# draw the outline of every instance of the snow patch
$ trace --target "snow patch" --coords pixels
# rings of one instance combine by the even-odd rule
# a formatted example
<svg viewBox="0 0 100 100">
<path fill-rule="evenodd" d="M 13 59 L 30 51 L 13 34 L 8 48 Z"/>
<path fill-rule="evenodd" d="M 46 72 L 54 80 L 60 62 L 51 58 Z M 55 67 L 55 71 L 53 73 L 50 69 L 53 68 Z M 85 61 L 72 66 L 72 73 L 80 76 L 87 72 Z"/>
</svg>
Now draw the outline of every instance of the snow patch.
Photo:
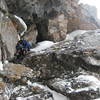
<svg viewBox="0 0 100 100">
<path fill-rule="evenodd" d="M 100 98 L 96 99 L 93 100 L 100 100 Z"/>
<path fill-rule="evenodd" d="M 85 61 L 93 65 L 100 66 L 100 60 L 98 60 L 93 57 L 88 57 L 84 59 Z"/>
<path fill-rule="evenodd" d="M 96 87 L 94 86 L 100 86 L 100 81 L 96 78 L 94 76 L 86 75 L 81 75 L 76 79 L 80 82 L 89 82 L 93 85 L 92 86 Z"/>
<path fill-rule="evenodd" d="M 1 60 L 0 63 L 0 70 L 3 71 L 3 64 Z"/>
<path fill-rule="evenodd" d="M 52 90 L 47 87 L 47 91 L 48 90 L 53 94 L 54 100 L 67 100 L 69 99 L 65 96 Z"/>
<path fill-rule="evenodd" d="M 29 86 L 37 86 L 43 89 L 44 89 L 44 86 L 43 86 L 38 83 L 32 83 L 32 82 L 28 80 L 27 83 Z"/>
<path fill-rule="evenodd" d="M 67 34 L 66 39 L 66 40 L 70 41 L 68 40 L 74 40 L 74 38 L 79 36 L 85 33 L 86 32 L 88 31 L 82 30 L 77 30 L 75 31 L 74 31 L 69 34 Z"/>
<path fill-rule="evenodd" d="M 10 61 L 6 60 L 5 59 L 4 64 L 8 64 L 9 62 Z"/>
<path fill-rule="evenodd" d="M 96 91 L 98 87 L 99 89 L 100 85 L 100 81 L 96 78 L 94 76 L 86 75 L 81 75 L 75 79 L 79 82 L 90 83 L 91 85 L 87 87 L 78 89 L 73 91 L 74 92 L 88 91 L 92 89 L 92 90 Z"/>
<path fill-rule="evenodd" d="M 24 34 L 27 30 L 27 26 L 25 22 L 24 23 L 23 19 L 15 15 L 14 15 L 16 19 L 18 19 L 21 24 L 23 25 L 24 29 L 24 30 L 21 34 L 22 37 Z"/>
<path fill-rule="evenodd" d="M 49 48 L 54 45 L 54 42 L 50 41 L 42 41 L 44 42 L 40 42 L 36 45 L 38 46 L 30 50 L 33 52 L 38 52 L 46 49 Z"/>
</svg>

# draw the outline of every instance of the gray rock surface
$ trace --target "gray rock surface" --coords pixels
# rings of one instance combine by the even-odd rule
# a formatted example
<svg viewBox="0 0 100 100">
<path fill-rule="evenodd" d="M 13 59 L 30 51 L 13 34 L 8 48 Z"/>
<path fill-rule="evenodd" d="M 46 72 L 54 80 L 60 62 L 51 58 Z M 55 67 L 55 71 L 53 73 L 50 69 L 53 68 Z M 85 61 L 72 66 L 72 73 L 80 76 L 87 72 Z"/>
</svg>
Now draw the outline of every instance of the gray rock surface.
<svg viewBox="0 0 100 100">
<path fill-rule="evenodd" d="M 98 67 L 100 66 L 99 61 L 99 52 L 100 52 L 99 48 L 100 44 L 99 45 L 100 40 L 99 35 L 100 37 L 100 33 L 93 31 L 88 31 L 83 34 L 75 37 L 74 36 L 74 40 L 70 41 L 68 41 L 66 40 L 56 44 L 52 47 L 37 54 L 33 53 L 32 53 L 25 58 L 22 63 L 26 65 L 27 66 L 31 67 L 33 70 L 38 72 L 39 71 L 41 78 L 45 78 L 56 77 L 62 74 L 62 73 L 66 73 L 67 71 L 71 72 L 72 71 L 76 72 L 80 67 L 86 69 L 86 70 L 95 71 L 99 73 L 100 68 Z"/>
<path fill-rule="evenodd" d="M 69 33 L 75 30 L 80 29 L 88 30 L 92 29 L 96 29 L 100 28 L 100 26 L 98 22 L 95 18 L 96 18 L 96 14 L 95 16 L 90 16 L 93 14 L 87 14 L 92 12 L 90 11 L 89 11 L 85 8 L 78 5 L 78 1 L 80 0 L 46 0 L 42 1 L 38 0 L 19 0 L 21 1 L 15 0 L 6 0 L 7 5 L 10 12 L 16 14 L 24 19 L 29 29 L 34 23 L 36 26 L 36 30 L 37 28 L 38 34 L 37 41 L 47 40 L 60 41 L 66 39 L 64 38 L 67 32 L 68 33 Z M 59 15 L 63 15 L 64 17 L 64 18 L 59 25 L 58 17 Z M 97 10 L 92 10 L 95 11 L 96 11 Z M 93 12 L 95 13 L 97 12 Z"/>
<path fill-rule="evenodd" d="M 79 30 L 74 32 L 69 35 L 69 38 L 66 38 L 66 40 L 55 44 L 51 47 L 45 50 L 44 50 L 37 52 L 30 53 L 23 59 L 22 64 L 24 64 L 25 65 L 15 64 L 9 64 L 9 63 L 4 66 L 2 71 L 0 71 L 0 75 L 3 79 L 5 83 L 9 83 L 11 86 L 11 82 L 13 86 L 11 90 L 16 92 L 11 92 L 10 96 L 11 100 L 15 100 L 17 98 L 24 100 L 25 99 L 29 99 L 30 100 L 34 98 L 34 99 L 39 100 L 37 99 L 43 100 L 44 98 L 52 100 L 54 100 L 50 97 L 49 99 L 47 95 L 52 92 L 50 91 L 44 91 L 47 90 L 46 87 L 40 86 L 33 82 L 37 81 L 42 82 L 42 84 L 48 85 L 50 88 L 64 95 L 70 99 L 68 100 L 93 100 L 100 97 L 100 75 L 99 77 L 100 71 L 100 49 L 99 51 L 100 43 L 100 37 L 99 39 L 100 34 L 100 30 L 90 31 L 85 31 Z M 70 36 L 74 36 L 73 37 L 70 41 Z M 80 33 L 80 34 L 77 33 L 81 32 Z"/>
<path fill-rule="evenodd" d="M 0 12 L 0 60 L 10 59 L 8 58 L 13 57 L 15 50 L 15 46 L 18 40 L 17 35 L 16 29 L 14 28 L 13 24 L 10 19 L 5 16 Z M 6 4 L 4 1 L 5 0 L 1 0 L 0 3 L 1 7 L 6 10 L 7 9 Z"/>
<path fill-rule="evenodd" d="M 92 100 L 100 97 L 100 84 L 100 80 L 99 76 L 100 70 L 100 48 L 99 50 L 100 44 L 100 32 L 99 30 L 91 31 L 84 31 L 80 30 L 78 31 L 80 32 L 76 31 L 71 34 L 69 34 L 69 40 L 68 38 L 64 41 L 57 43 L 50 48 L 37 53 L 32 53 L 28 55 L 27 56 L 23 61 L 22 63 L 26 65 L 27 66 L 32 68 L 34 72 L 38 72 L 40 75 L 35 77 L 41 80 L 44 80 L 46 84 L 48 84 L 49 87 L 57 91 L 58 92 L 63 94 L 70 98 L 70 100 Z M 71 37 L 73 33 L 73 38 L 74 39 L 70 40 L 70 35 Z M 80 34 L 77 33 L 81 32 L 80 33 Z"/>
<path fill-rule="evenodd" d="M 98 78 L 92 74 L 87 72 L 81 71 L 77 73 L 72 75 L 73 74 L 68 75 L 67 77 L 67 74 L 65 79 L 65 77 L 61 79 L 62 78 L 58 79 L 60 78 L 56 79 L 58 78 L 52 80 L 48 82 L 49 88 L 50 86 L 53 90 L 54 89 L 59 92 L 69 97 L 70 99 L 71 100 L 92 100 L 97 98 L 100 97 L 100 90 L 99 92 L 100 88 L 100 82 L 99 78 Z"/>
</svg>

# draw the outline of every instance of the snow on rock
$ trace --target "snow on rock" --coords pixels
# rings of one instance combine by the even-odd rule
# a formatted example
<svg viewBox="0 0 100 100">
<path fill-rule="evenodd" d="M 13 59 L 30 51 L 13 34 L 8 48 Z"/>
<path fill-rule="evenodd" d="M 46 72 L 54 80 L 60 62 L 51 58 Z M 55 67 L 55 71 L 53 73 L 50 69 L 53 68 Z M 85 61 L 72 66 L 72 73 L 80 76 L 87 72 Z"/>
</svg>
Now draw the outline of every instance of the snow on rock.
<svg viewBox="0 0 100 100">
<path fill-rule="evenodd" d="M 63 95 L 52 90 L 46 86 L 44 86 L 38 83 L 33 83 L 29 81 L 26 83 L 30 86 L 41 87 L 39 88 L 46 90 L 44 91 L 49 91 L 53 94 L 54 100 L 68 100 L 68 98 Z M 20 99 L 23 100 L 24 100 L 24 99 Z M 20 100 L 19 98 L 18 100 Z M 25 99 L 25 100 L 26 100 L 27 99 Z"/>
<path fill-rule="evenodd" d="M 63 95 L 52 90 L 48 88 L 47 89 L 53 94 L 54 100 L 68 100 L 68 98 Z"/>
<path fill-rule="evenodd" d="M 96 99 L 93 100 L 100 100 L 100 98 Z"/>
<path fill-rule="evenodd" d="M 86 62 L 99 67 L 100 65 L 100 60 L 97 59 L 93 57 L 88 56 L 90 57 L 84 58 L 84 59 Z"/>
<path fill-rule="evenodd" d="M 49 48 L 54 45 L 54 42 L 50 41 L 42 41 L 44 42 L 40 42 L 36 45 L 38 46 L 32 49 L 31 50 L 31 51 L 38 52 L 46 49 Z"/>
<path fill-rule="evenodd" d="M 54 98 L 54 100 L 68 100 L 65 96 L 54 91 L 52 91 Z"/>
<path fill-rule="evenodd" d="M 100 81 L 96 78 L 94 76 L 86 75 L 81 75 L 76 78 L 77 82 L 83 82 L 89 84 L 90 84 L 90 86 L 83 88 L 78 89 L 73 91 L 74 92 L 87 91 L 91 90 L 89 89 L 96 91 L 98 87 L 99 89 L 100 85 Z"/>
<path fill-rule="evenodd" d="M 6 60 L 5 59 L 4 64 L 8 64 L 9 62 L 10 61 Z"/>
<path fill-rule="evenodd" d="M 0 69 L 2 72 L 3 68 L 3 64 L 0 60 Z"/>
<path fill-rule="evenodd" d="M 21 24 L 23 25 L 24 29 L 24 30 L 21 34 L 22 37 L 24 34 L 27 30 L 27 26 L 25 22 L 24 23 L 23 19 L 15 15 L 14 15 L 16 19 L 18 19 Z"/>
<path fill-rule="evenodd" d="M 66 36 L 66 40 L 74 40 L 74 38 L 83 34 L 88 31 L 82 30 L 77 30 L 72 32 Z"/>
</svg>

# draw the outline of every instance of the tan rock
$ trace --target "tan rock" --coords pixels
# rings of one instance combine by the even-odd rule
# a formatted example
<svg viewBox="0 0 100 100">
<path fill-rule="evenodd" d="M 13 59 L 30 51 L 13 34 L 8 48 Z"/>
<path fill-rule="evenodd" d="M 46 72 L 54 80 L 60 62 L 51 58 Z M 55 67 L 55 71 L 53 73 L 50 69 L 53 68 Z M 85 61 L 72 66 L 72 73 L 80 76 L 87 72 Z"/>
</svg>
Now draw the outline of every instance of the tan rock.
<svg viewBox="0 0 100 100">
<path fill-rule="evenodd" d="M 32 26 L 31 24 L 31 26 L 28 30 L 24 37 L 24 39 L 28 41 L 32 44 L 35 44 L 36 42 L 37 35 L 38 33 L 36 27 L 37 26 L 33 24 Z"/>
<path fill-rule="evenodd" d="M 32 86 L 31 88 L 33 93 L 37 94 L 42 92 L 44 90 L 38 86 Z"/>
<path fill-rule="evenodd" d="M 9 100 L 8 97 L 9 96 L 5 93 L 6 91 L 7 86 L 6 83 L 5 83 L 2 81 L 0 81 L 0 100 Z"/>
<path fill-rule="evenodd" d="M 72 32 L 72 31 L 80 29 L 83 30 L 94 30 L 99 28 L 100 26 L 97 22 L 97 20 L 92 16 L 88 14 L 88 11 L 78 5 L 74 5 L 76 4 L 72 2 L 72 7 L 74 10 L 74 12 L 70 11 L 68 19 L 68 25 L 67 30 L 68 28 L 68 33 Z"/>
<path fill-rule="evenodd" d="M 4 67 L 4 68 L 3 72 L 0 72 L 4 75 L 2 76 L 5 76 L 14 81 L 19 80 L 23 77 L 24 77 L 28 78 L 26 77 L 31 78 L 33 77 L 33 75 L 32 71 L 34 71 L 30 68 L 26 67 L 23 65 L 18 64 L 14 64 L 8 63 L 10 64 L 6 64 Z M 23 80 L 23 79 L 22 78 L 22 80 Z M 27 81 L 27 80 L 26 79 L 26 81 Z"/>
<path fill-rule="evenodd" d="M 66 36 L 67 30 L 67 25 L 68 21 L 66 17 L 63 15 L 65 14 L 61 14 L 56 17 L 57 18 L 51 19 L 49 21 L 49 25 L 48 26 L 49 32 L 49 36 L 51 40 L 58 41 L 64 40 Z"/>
<path fill-rule="evenodd" d="M 5 91 L 6 84 L 4 82 L 0 81 L 0 93 Z"/>
</svg>

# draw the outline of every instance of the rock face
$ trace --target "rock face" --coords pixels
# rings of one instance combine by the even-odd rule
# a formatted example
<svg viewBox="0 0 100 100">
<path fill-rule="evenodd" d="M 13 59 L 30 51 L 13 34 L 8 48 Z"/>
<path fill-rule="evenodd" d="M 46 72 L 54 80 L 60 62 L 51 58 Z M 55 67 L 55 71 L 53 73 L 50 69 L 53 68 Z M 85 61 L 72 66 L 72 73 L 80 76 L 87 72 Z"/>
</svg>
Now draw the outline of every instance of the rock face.
<svg viewBox="0 0 100 100">
<path fill-rule="evenodd" d="M 36 27 L 37 26 L 33 24 L 32 26 L 31 24 L 31 26 L 25 34 L 24 39 L 28 41 L 33 45 L 37 42 L 36 41 L 38 33 Z"/>
<path fill-rule="evenodd" d="M 74 99 L 81 100 L 86 100 L 87 97 L 89 99 L 87 100 L 95 99 L 99 97 L 100 97 L 100 91 L 99 93 L 100 85 L 99 87 L 100 79 L 99 81 L 100 65 L 100 56 L 99 58 L 100 52 L 99 48 L 100 44 L 100 37 L 99 39 L 100 34 L 100 30 L 90 31 L 82 31 L 82 30 L 74 33 L 70 34 L 69 39 L 66 40 L 56 44 L 50 48 L 41 52 L 37 54 L 36 53 L 30 54 L 24 59 L 22 63 L 29 67 L 31 67 L 35 73 L 39 73 L 39 76 L 36 76 L 37 78 L 41 80 L 41 79 L 46 81 L 47 80 L 48 85 L 52 88 L 59 92 L 64 94 L 65 95 L 71 99 L 69 100 L 76 100 Z M 73 34 L 73 38 L 72 40 L 69 40 L 71 35 Z M 48 82 L 51 78 L 52 80 Z M 81 32 L 78 35 L 77 33 Z M 77 34 L 75 35 L 74 35 L 75 33 Z M 58 77 L 58 81 L 57 79 Z"/>
<path fill-rule="evenodd" d="M 9 58 L 12 57 L 13 57 L 15 51 L 15 47 L 17 40 L 18 42 L 17 34 L 16 30 L 13 25 L 9 18 L 5 17 L 0 11 L 0 21 L 1 19 L 0 24 L 0 60 L 4 60 Z M 1 7 L 4 9 L 6 9 L 6 5 L 4 1 L 5 0 L 1 0 L 0 3 Z"/>
<path fill-rule="evenodd" d="M 80 6 L 76 6 L 72 5 L 72 6 L 74 10 L 73 14 L 70 10 L 70 12 L 68 19 L 69 17 L 68 21 L 68 28 L 67 28 L 69 33 L 70 32 L 71 32 L 78 29 L 85 30 L 94 29 L 92 30 L 97 29 L 100 27 L 97 20 L 95 19 L 96 17 L 97 16 L 96 14 L 94 18 L 94 16 L 92 16 L 91 12 L 81 5 Z M 94 12 L 95 13 L 98 11 Z"/>
<path fill-rule="evenodd" d="M 2 70 L 0 70 L 0 99 L 9 100 L 33 100 L 31 99 L 38 100 L 55 100 L 53 96 L 52 91 L 48 90 L 48 88 L 34 82 L 41 82 L 41 84 L 47 85 L 51 88 L 64 95 L 70 99 L 68 100 L 94 100 L 100 97 L 100 40 L 100 30 L 84 31 L 80 30 L 69 34 L 66 38 L 66 33 L 74 30 L 81 29 L 96 29 L 100 27 L 93 15 L 89 16 L 86 10 L 88 10 L 78 5 L 78 0 L 21 0 L 6 0 L 8 7 L 9 11 L 23 18 L 28 25 L 28 29 L 27 34 L 24 38 L 30 41 L 31 43 L 35 43 L 36 41 L 41 41 L 47 39 L 51 40 L 58 41 L 65 39 L 64 41 L 57 43 L 53 43 L 51 48 L 46 49 L 42 49 L 38 47 L 36 49 L 40 51 L 35 51 L 36 48 L 34 48 L 33 52 L 26 55 L 21 64 L 11 64 L 13 63 L 4 64 Z M 1 50 L 1 60 L 5 60 L 5 59 L 13 56 L 15 46 L 17 38 L 16 30 L 12 29 L 13 25 L 10 20 L 1 13 L 0 15 L 1 21 L 1 31 L 0 40 L 1 46 L 0 44 Z M 6 9 L 4 1 L 0 2 L 4 9 Z M 33 35 L 35 42 L 31 38 Z M 13 40 L 14 38 L 14 42 L 12 42 Z M 37 35 L 38 32 L 38 37 Z M 37 36 L 37 40 L 36 39 Z"/>
<path fill-rule="evenodd" d="M 79 72 L 81 73 L 74 74 L 71 76 L 69 76 L 63 79 L 54 79 L 48 82 L 49 87 L 51 87 L 51 88 L 56 90 L 56 91 L 60 92 L 65 95 L 69 97 L 70 99 L 71 100 L 92 100 L 98 98 L 96 97 L 100 97 L 99 91 L 100 87 L 100 80 L 94 76 L 93 75 L 89 75 L 89 73 Z"/>
<path fill-rule="evenodd" d="M 42 84 L 46 85 L 50 88 L 68 97 L 64 100 L 94 100 L 98 98 L 100 98 L 100 52 L 99 48 L 100 46 L 100 37 L 99 39 L 100 34 L 100 30 L 88 31 L 79 30 L 79 31 L 72 32 L 66 39 L 67 40 L 57 43 L 56 43 L 49 48 L 44 50 L 41 50 L 38 52 L 34 50 L 34 52 L 29 54 L 23 59 L 22 64 L 24 64 L 25 65 L 17 64 L 13 64 L 9 63 L 4 65 L 2 72 L 0 69 L 0 73 L 1 81 L 3 81 L 5 85 L 8 89 L 6 90 L 11 91 L 6 95 L 10 98 L 6 100 L 16 100 L 14 99 L 22 100 L 29 99 L 29 100 L 33 99 L 40 100 L 48 100 L 48 99 L 52 100 L 56 100 L 53 95 L 52 92 L 42 85 L 39 85 Z M 37 84 L 37 82 L 40 82 L 40 84 Z M 5 91 L 2 93 L 6 94 Z"/>
<path fill-rule="evenodd" d="M 88 12 L 90 13 L 90 11 L 87 11 L 87 9 L 84 9 L 84 7 L 80 5 L 78 5 L 78 1 L 80 0 L 46 0 L 42 1 L 38 0 L 23 0 L 19 1 L 15 0 L 6 0 L 6 2 L 8 6 L 10 12 L 16 14 L 24 19 L 28 27 L 33 27 L 30 25 L 35 24 L 37 29 L 38 33 L 37 41 L 47 40 L 51 40 L 58 41 L 65 39 L 66 32 L 67 33 L 68 33 L 78 29 L 88 29 L 88 30 L 92 29 L 96 29 L 100 28 L 100 26 L 97 21 L 94 17 L 95 16 L 90 16 L 93 14 L 87 14 Z"/>
<path fill-rule="evenodd" d="M 51 19 L 49 20 L 48 31 L 49 29 L 49 33 L 48 36 L 49 34 L 48 39 L 56 42 L 56 41 L 60 41 L 65 39 L 67 30 L 67 20 L 68 22 L 67 18 L 63 15 L 65 14 L 61 14 L 56 17 L 57 18 Z"/>
<path fill-rule="evenodd" d="M 37 71 L 40 71 L 41 75 L 41 77 L 54 77 L 56 75 L 58 76 L 62 74 L 60 73 L 65 73 L 63 72 L 67 70 L 70 71 L 77 71 L 80 66 L 86 69 L 92 70 L 95 71 L 97 67 L 90 67 L 93 66 L 99 66 L 99 53 L 99 40 L 100 42 L 99 36 L 100 34 L 98 32 L 94 31 L 86 31 L 88 32 L 84 32 L 84 34 L 78 35 L 75 36 L 73 40 L 69 42 L 65 41 L 62 42 L 57 44 L 46 51 L 42 51 L 43 53 L 34 54 L 34 53 L 29 55 L 29 57 L 26 57 L 23 62 L 26 66 L 30 66 L 32 68 Z"/>
<path fill-rule="evenodd" d="M 44 86 L 42 82 L 37 82 L 35 79 L 37 78 L 36 75 L 37 74 L 39 73 L 34 73 L 32 69 L 24 66 L 24 65 L 17 64 L 7 63 L 9 64 L 4 64 L 2 72 L 0 69 L 0 100 L 59 100 L 55 98 L 57 97 L 53 97 L 56 95 L 56 96 L 60 96 L 65 97 L 61 99 L 66 100 L 68 99 L 64 96 L 62 95 L 60 95 L 50 89 L 46 86 Z"/>
</svg>

